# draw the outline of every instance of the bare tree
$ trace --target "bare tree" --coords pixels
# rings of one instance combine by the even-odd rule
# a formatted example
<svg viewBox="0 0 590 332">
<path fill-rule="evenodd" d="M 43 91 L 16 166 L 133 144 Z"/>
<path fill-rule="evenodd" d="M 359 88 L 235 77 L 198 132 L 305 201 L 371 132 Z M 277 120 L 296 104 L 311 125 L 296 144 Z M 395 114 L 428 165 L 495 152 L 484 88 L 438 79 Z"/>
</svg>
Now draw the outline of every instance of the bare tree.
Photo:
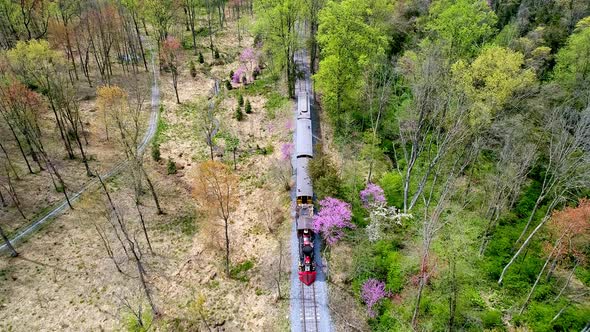
<svg viewBox="0 0 590 332">
<path fill-rule="evenodd" d="M 6 185 L 2 185 L 2 187 L 9 195 L 14 205 L 23 219 L 25 220 L 29 220 L 25 215 L 16 191 L 13 184 L 11 177 L 10 171 L 6 165 L 4 165 L 4 171 L 5 175 L 4 178 L 6 181 Z"/>
<path fill-rule="evenodd" d="M 450 221 L 440 218 L 453 195 L 455 188 L 457 178 L 463 173 L 466 168 L 473 160 L 478 151 L 477 145 L 471 145 L 467 144 L 468 136 L 463 136 L 462 140 L 453 145 L 453 152 L 445 155 L 445 159 L 437 163 L 432 172 L 433 177 L 428 188 L 420 193 L 424 205 L 423 220 L 421 228 L 421 235 L 422 241 L 420 269 L 418 276 L 418 292 L 412 318 L 412 325 L 416 327 L 423 290 L 430 276 L 429 265 L 430 253 L 432 244 L 439 231 Z"/>
<path fill-rule="evenodd" d="M 226 165 L 215 161 L 207 161 L 200 164 L 198 168 L 198 173 L 194 174 L 193 181 L 195 185 L 193 191 L 200 204 L 213 214 L 224 221 L 225 240 L 225 270 L 227 276 L 230 277 L 230 248 L 229 225 L 232 212 L 237 208 L 238 200 L 238 179 Z"/>
<path fill-rule="evenodd" d="M 191 32 L 192 39 L 194 51 L 194 54 L 197 55 L 198 53 L 197 49 L 196 34 L 196 16 L 197 12 L 200 2 L 196 0 L 183 0 L 183 4 L 189 29 Z"/>
<path fill-rule="evenodd" d="M 278 253 L 275 257 L 276 261 L 272 265 L 272 269 L 276 271 L 276 274 L 272 277 L 276 285 L 277 291 L 277 299 L 279 300 L 283 299 L 283 295 L 281 291 L 281 283 L 283 279 L 283 273 L 284 273 L 283 269 L 284 247 L 282 239 L 277 238 L 278 246 L 277 244 Z"/>
<path fill-rule="evenodd" d="M 391 95 L 391 90 L 394 79 L 394 74 L 390 66 L 384 65 L 386 66 L 376 66 L 372 71 L 367 71 L 365 79 L 367 82 L 365 90 L 365 95 L 368 102 L 368 108 L 372 134 L 370 144 L 372 148 L 375 148 L 377 141 L 377 134 L 381 124 L 380 122 L 389 104 L 389 100 Z M 367 183 L 371 182 L 373 167 L 375 160 L 375 154 L 370 152 L 369 168 L 367 178 Z M 312 4 L 319 1 L 315 0 L 309 0 Z M 312 65 L 314 60 L 312 58 Z"/>
<path fill-rule="evenodd" d="M 99 174 L 98 178 L 107 199 L 107 201 L 117 222 L 124 239 L 123 246 L 127 246 L 126 251 L 131 253 L 131 257 L 136 266 L 141 286 L 151 307 L 153 314 L 157 316 L 159 312 L 153 300 L 152 292 L 148 284 L 147 277 L 147 272 L 143 260 L 143 256 L 140 245 L 135 237 L 130 232 L 122 214 L 117 209 L 106 185 Z"/>
<path fill-rule="evenodd" d="M 512 207 L 517 198 L 529 172 L 537 157 L 537 145 L 531 142 L 527 142 L 528 130 L 523 127 L 523 120 L 519 118 L 510 119 L 508 123 L 502 121 L 495 125 L 493 130 L 503 130 L 503 128 L 510 128 L 508 132 L 501 133 L 501 143 L 502 147 L 499 158 L 496 163 L 494 172 L 485 185 L 487 195 L 487 202 L 484 216 L 487 222 L 485 230 L 483 234 L 479 250 L 480 256 L 484 253 L 491 236 L 497 224 L 498 220 L 505 210 Z"/>
<path fill-rule="evenodd" d="M 465 108 L 460 108 L 460 116 L 454 116 L 447 111 L 452 99 L 449 88 L 453 85 L 443 80 L 447 79 L 446 68 L 439 50 L 433 48 L 429 50 L 427 54 L 415 64 L 418 69 L 414 71 L 410 71 L 406 75 L 410 81 L 413 97 L 413 102 L 406 112 L 400 116 L 399 125 L 399 130 L 403 153 L 407 164 L 403 178 L 404 212 L 411 210 L 421 196 L 427 182 L 438 163 L 450 149 L 460 133 L 460 128 L 465 119 Z M 417 162 L 423 153 L 427 153 L 429 158 L 426 168 L 416 190 L 410 198 L 410 187 Z M 447 119 L 453 122 L 450 126 L 444 124 Z"/>
<path fill-rule="evenodd" d="M 549 196 L 548 208 L 543 218 L 529 234 L 516 252 L 505 266 L 498 280 L 498 284 L 501 284 L 506 273 L 509 268 L 528 245 L 534 236 L 550 218 L 551 211 L 568 196 L 579 190 L 590 186 L 590 105 L 581 112 L 568 108 L 556 108 L 549 113 L 545 121 L 545 128 L 549 135 L 548 140 L 547 154 L 548 162 L 546 167 L 541 190 L 526 226 L 516 244 L 524 237 L 537 209 L 544 200 Z"/>
</svg>

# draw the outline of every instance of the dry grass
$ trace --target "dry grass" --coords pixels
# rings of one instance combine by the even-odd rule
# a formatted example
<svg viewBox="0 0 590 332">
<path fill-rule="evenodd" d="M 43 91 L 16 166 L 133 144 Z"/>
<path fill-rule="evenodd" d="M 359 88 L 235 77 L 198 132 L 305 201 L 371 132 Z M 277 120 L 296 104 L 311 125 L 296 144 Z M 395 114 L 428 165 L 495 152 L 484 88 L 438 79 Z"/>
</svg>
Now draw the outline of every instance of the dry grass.
<svg viewBox="0 0 590 332">
<path fill-rule="evenodd" d="M 262 109 L 267 99 L 262 95 L 250 97 L 254 111 L 241 122 L 234 120 L 232 110 L 236 103 L 235 91 L 221 96 L 217 114 L 221 124 L 220 134 L 231 132 L 241 140 L 237 173 L 240 178 L 240 205 L 231 218 L 230 235 L 232 242 L 231 260 L 234 266 L 250 260 L 254 267 L 231 280 L 223 274 L 223 253 L 218 247 L 219 236 L 210 236 L 221 231 L 217 221 L 205 218 L 192 198 L 190 169 L 208 156 L 204 138 L 195 128 L 194 119 L 175 104 L 170 75 L 161 73 L 162 100 L 166 110 L 163 116 L 169 126 L 162 143 L 162 159 L 173 158 L 181 168 L 176 175 L 167 175 L 165 162 L 155 163 L 146 159 L 146 167 L 155 183 L 166 215 L 157 215 L 148 191 L 142 198 L 147 225 L 156 255 L 150 255 L 147 251 L 134 206 L 129 176 L 125 173 L 110 181 L 109 185 L 116 203 L 143 249 L 150 285 L 162 316 L 155 324 L 158 330 L 191 330 L 206 329 L 195 306 L 199 297 L 205 298 L 203 315 L 210 326 L 221 325 L 226 331 L 275 331 L 288 329 L 288 301 L 278 301 L 273 271 L 277 270 L 278 243 L 289 231 L 288 212 L 289 196 L 268 172 L 280 161 L 280 144 L 291 139 L 285 124 L 292 115 L 289 102 L 271 117 Z M 146 306 L 133 263 L 127 259 L 110 231 L 111 242 L 125 274 L 118 273 L 113 263 L 108 257 L 95 228 L 95 223 L 108 230 L 103 192 L 87 193 L 74 209 L 66 213 L 37 233 L 20 246 L 21 256 L 15 259 L 0 258 L 0 330 L 78 331 L 120 329 L 128 314 L 123 302 Z M 189 76 L 188 66 L 181 71 L 179 87 L 181 101 L 206 101 L 213 82 L 208 73 L 225 76 L 238 63 L 230 62 L 207 71 L 203 67 L 195 80 Z M 92 165 L 105 170 L 119 158 L 110 142 L 102 142 L 103 129 L 90 98 L 83 106 L 85 121 L 89 122 L 90 152 L 99 160 Z M 218 36 L 217 44 L 223 54 L 238 54 L 230 33 Z M 38 206 L 58 200 L 61 196 L 39 190 L 39 196 L 31 198 L 26 205 Z M 265 217 L 263 197 L 276 197 L 271 222 Z M 79 173 L 72 171 L 72 184 L 83 179 L 83 166 L 77 162 L 66 161 Z M 230 163 L 232 155 L 223 151 L 224 141 L 220 138 L 217 158 Z M 266 155 L 258 153 L 256 147 L 272 147 L 273 152 Z M 283 269 L 288 270 L 288 248 L 285 243 Z M 282 293 L 288 294 L 288 275 L 284 275 Z M 242 43 L 252 42 L 250 36 Z"/>
</svg>

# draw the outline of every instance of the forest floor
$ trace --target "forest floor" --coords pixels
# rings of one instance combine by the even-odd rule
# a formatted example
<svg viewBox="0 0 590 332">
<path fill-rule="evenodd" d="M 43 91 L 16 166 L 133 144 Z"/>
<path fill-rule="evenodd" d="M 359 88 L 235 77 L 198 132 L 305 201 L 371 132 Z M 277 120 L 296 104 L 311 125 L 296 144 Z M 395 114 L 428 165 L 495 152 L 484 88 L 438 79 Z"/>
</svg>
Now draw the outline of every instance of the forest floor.
<svg viewBox="0 0 590 332">
<path fill-rule="evenodd" d="M 288 329 L 288 301 L 278 299 L 277 283 L 283 294 L 288 294 L 288 252 L 282 242 L 289 231 L 287 178 L 290 170 L 280 155 L 280 144 L 290 140 L 292 102 L 277 94 L 276 83 L 266 76 L 248 86 L 221 92 L 215 115 L 221 122 L 214 157 L 232 165 L 232 153 L 223 149 L 225 133 L 239 137 L 237 173 L 240 179 L 240 204 L 230 223 L 232 279 L 223 274 L 222 226 L 201 212 L 191 193 L 194 167 L 210 156 L 194 110 L 176 104 L 170 75 L 162 71 L 160 83 L 164 108 L 160 136 L 162 161 L 158 162 L 146 159 L 146 167 L 156 187 L 165 215 L 157 215 L 148 191 L 142 198 L 142 207 L 155 255 L 149 254 L 146 246 L 142 247 L 150 287 L 153 291 L 155 303 L 162 315 L 155 325 L 162 330 L 192 330 L 213 327 L 226 330 L 254 330 L 275 331 Z M 1 257 L 0 262 L 0 330 L 116 330 L 127 324 L 132 310 L 148 308 L 135 269 L 112 239 L 112 247 L 124 273 L 118 273 L 96 230 L 109 228 L 104 195 L 100 190 L 85 194 L 75 206 L 17 247 L 21 254 L 18 258 Z M 213 41 L 223 57 L 212 66 L 200 65 L 191 51 L 184 51 L 179 86 L 179 95 L 183 104 L 194 102 L 205 110 L 214 80 L 229 77 L 229 71 L 237 69 L 240 49 L 233 33 L 220 31 Z M 92 167 L 103 172 L 122 158 L 111 141 L 105 142 L 104 128 L 97 114 L 93 90 L 86 90 L 82 116 L 88 132 L 89 154 L 93 155 Z M 136 215 L 130 176 L 125 172 L 108 182 L 108 187 L 123 217 L 128 220 L 140 243 L 145 243 Z M 26 178 L 27 186 L 18 185 L 28 215 L 40 214 L 48 206 L 62 197 L 34 174 Z M 78 161 L 64 161 L 61 166 L 73 189 L 86 181 L 83 165 Z M 251 101 L 253 110 L 240 122 L 233 118 L 237 100 L 237 90 L 241 90 L 245 98 Z M 167 159 L 174 159 L 178 173 L 167 175 Z M 194 78 L 189 75 L 189 57 L 197 64 L 198 75 Z M 3 211 L 3 220 L 18 220 L 13 211 Z M 207 49 L 202 49 L 207 65 L 213 62 Z M 246 37 L 241 44 L 247 46 L 252 45 L 252 37 Z M 146 87 L 149 91 L 149 75 L 143 73 Z M 55 141 L 51 151 L 59 151 L 59 142 Z M 124 87 L 125 77 L 114 79 Z M 278 270 L 285 274 L 278 282 Z M 35 195 L 25 193 L 33 187 Z M 11 231 L 20 225 L 11 223 Z M 46 124 L 52 124 L 48 113 Z M 226 31 L 232 31 L 232 21 Z"/>
</svg>

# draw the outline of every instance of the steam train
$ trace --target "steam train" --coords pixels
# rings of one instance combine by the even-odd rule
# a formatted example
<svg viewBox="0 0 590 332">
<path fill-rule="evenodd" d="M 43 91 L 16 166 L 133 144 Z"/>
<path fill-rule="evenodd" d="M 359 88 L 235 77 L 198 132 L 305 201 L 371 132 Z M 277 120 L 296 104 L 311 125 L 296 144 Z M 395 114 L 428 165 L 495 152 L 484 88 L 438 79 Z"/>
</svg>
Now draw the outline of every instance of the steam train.
<svg viewBox="0 0 590 332">
<path fill-rule="evenodd" d="M 316 235 L 313 229 L 313 217 L 314 213 L 313 198 L 313 191 L 312 182 L 308 170 L 309 161 L 313 158 L 313 148 L 312 125 L 309 94 L 307 92 L 299 94 L 297 99 L 296 136 L 296 216 L 297 235 L 299 244 L 299 280 L 309 287 L 316 279 L 316 267 L 314 253 L 314 240 Z"/>
</svg>

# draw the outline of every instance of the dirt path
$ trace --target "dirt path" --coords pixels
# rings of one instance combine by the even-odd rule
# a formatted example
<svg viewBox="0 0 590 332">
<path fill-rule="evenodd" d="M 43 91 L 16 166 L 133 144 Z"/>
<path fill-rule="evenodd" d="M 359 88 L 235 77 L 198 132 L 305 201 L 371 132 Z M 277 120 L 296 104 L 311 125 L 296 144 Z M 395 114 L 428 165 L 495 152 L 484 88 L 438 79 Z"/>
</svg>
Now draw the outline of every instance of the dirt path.
<svg viewBox="0 0 590 332">
<path fill-rule="evenodd" d="M 151 91 L 151 112 L 147 130 L 142 140 L 137 149 L 140 154 L 143 154 L 149 143 L 155 135 L 157 127 L 159 113 L 160 99 L 160 92 L 158 83 L 159 79 L 159 69 L 155 62 L 155 58 L 152 44 L 147 42 L 151 55 L 151 61 L 153 77 L 153 81 Z M 26 227 L 19 230 L 10 240 L 11 244 L 15 245 L 26 237 L 32 234 L 42 226 L 70 208 L 65 199 L 60 202 L 51 210 Z M 74 203 L 79 199 L 82 194 L 91 189 L 97 188 L 99 184 L 98 178 L 94 178 L 88 182 L 77 192 L 70 196 L 70 202 Z M 102 179 L 109 179 L 124 169 L 127 165 L 127 161 L 122 161 L 117 164 L 109 171 L 100 175 Z M 3 243 L 0 247 L 0 253 L 5 252 L 8 248 L 7 244 Z"/>
</svg>

